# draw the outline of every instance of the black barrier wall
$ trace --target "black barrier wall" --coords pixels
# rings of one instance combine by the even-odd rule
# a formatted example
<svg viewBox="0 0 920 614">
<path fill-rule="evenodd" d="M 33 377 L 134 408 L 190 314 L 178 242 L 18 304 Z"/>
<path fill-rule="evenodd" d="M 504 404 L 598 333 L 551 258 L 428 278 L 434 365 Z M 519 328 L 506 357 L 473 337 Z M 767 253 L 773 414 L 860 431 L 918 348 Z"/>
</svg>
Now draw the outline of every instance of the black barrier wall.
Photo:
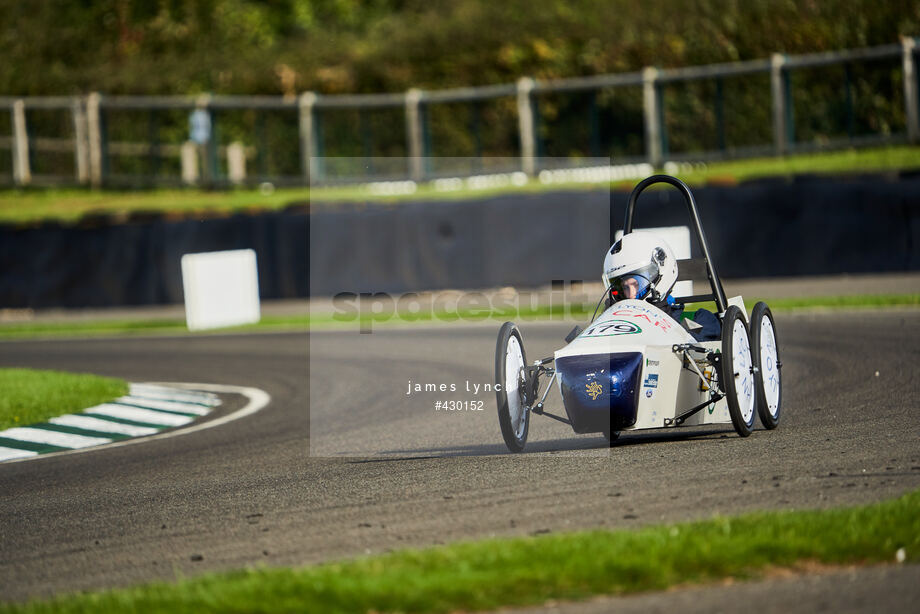
<svg viewBox="0 0 920 614">
<path fill-rule="evenodd" d="M 399 292 L 453 288 L 545 285 L 554 280 L 599 280 L 604 253 L 614 231 L 622 226 L 628 193 L 583 191 L 507 195 L 467 201 L 405 203 L 401 205 L 356 205 L 316 206 L 309 215 L 303 209 L 202 220 L 165 221 L 91 227 L 47 225 L 25 229 L 0 226 L 0 308 L 87 307 L 182 303 L 180 259 L 184 253 L 250 248 L 257 252 L 261 296 L 266 299 L 329 295 L 341 292 Z M 752 182 L 731 187 L 711 186 L 694 190 L 717 270 L 725 278 L 903 271 L 920 270 L 920 175 L 899 177 L 823 178 Z M 677 192 L 669 188 L 647 192 L 639 199 L 635 227 L 685 225 L 686 211 Z"/>
</svg>

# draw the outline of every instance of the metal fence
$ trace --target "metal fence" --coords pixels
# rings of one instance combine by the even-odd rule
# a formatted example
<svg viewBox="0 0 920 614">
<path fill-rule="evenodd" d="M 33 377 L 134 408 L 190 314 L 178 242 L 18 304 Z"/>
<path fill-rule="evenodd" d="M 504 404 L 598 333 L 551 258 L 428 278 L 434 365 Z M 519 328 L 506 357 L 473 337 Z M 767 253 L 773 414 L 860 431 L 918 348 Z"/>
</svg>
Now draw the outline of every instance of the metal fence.
<svg viewBox="0 0 920 614">
<path fill-rule="evenodd" d="M 324 96 L 308 92 L 296 98 L 257 96 L 141 97 L 111 96 L 0 98 L 9 114 L 0 114 L 0 154 L 0 183 L 7 185 L 86 185 L 94 187 L 195 185 L 213 187 L 270 182 L 281 185 L 319 185 L 382 180 L 422 180 L 502 171 L 522 171 L 531 176 L 561 164 L 577 166 L 589 158 L 610 157 L 614 164 L 644 162 L 660 167 L 665 161 L 730 159 L 844 147 L 920 141 L 916 38 L 903 38 L 899 44 L 797 56 L 775 54 L 769 59 L 673 69 L 646 68 L 637 72 L 545 81 L 523 78 L 514 84 L 389 94 Z M 196 122 L 205 126 L 194 142 L 189 138 Z"/>
</svg>

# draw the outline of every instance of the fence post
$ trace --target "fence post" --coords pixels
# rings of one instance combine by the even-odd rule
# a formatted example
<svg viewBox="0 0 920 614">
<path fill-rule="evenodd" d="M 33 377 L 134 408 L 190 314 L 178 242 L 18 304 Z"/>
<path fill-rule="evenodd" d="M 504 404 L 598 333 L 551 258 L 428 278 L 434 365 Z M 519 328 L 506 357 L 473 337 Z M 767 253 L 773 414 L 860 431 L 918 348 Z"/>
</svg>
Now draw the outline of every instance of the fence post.
<svg viewBox="0 0 920 614">
<path fill-rule="evenodd" d="M 902 37 L 902 53 L 905 107 L 908 137 L 911 142 L 915 143 L 920 141 L 920 102 L 918 98 L 918 81 L 915 57 L 916 45 L 916 39 L 912 37 Z"/>
<path fill-rule="evenodd" d="M 589 150 L 591 158 L 600 158 L 600 152 L 599 116 L 597 102 L 597 90 L 590 90 L 589 97 Z"/>
<path fill-rule="evenodd" d="M 315 112 L 315 108 L 318 96 L 313 92 L 303 92 L 298 99 L 300 145 L 303 178 L 306 185 L 310 185 L 315 180 L 320 181 L 322 171 L 318 162 L 313 165 L 312 160 L 320 155 L 318 122 L 318 118 Z"/>
<path fill-rule="evenodd" d="M 151 180 L 151 183 L 155 185 L 160 166 L 160 153 L 159 124 L 156 109 L 150 109 L 148 113 L 148 123 L 147 127 L 148 135 L 148 153 L 147 157 L 148 165 L 148 173 Z"/>
<path fill-rule="evenodd" d="M 789 146 L 788 137 L 789 126 L 787 124 L 788 111 L 786 107 L 788 94 L 785 73 L 786 56 L 775 52 L 771 57 L 771 88 L 773 123 L 774 142 L 775 154 L 780 155 L 786 154 Z"/>
<path fill-rule="evenodd" d="M 422 180 L 424 176 L 424 155 L 422 113 L 421 107 L 423 95 L 421 90 L 413 88 L 406 92 L 405 98 L 406 133 L 409 162 L 409 171 L 410 179 L 417 182 Z"/>
<path fill-rule="evenodd" d="M 661 167 L 663 160 L 662 136 L 663 132 L 662 119 L 662 109 L 660 109 L 660 100 L 658 84 L 659 70 L 654 67 L 645 67 L 642 72 L 643 86 L 643 109 L 645 128 L 646 150 L 649 163 L 654 167 Z"/>
<path fill-rule="evenodd" d="M 535 127 L 535 118 L 533 102 L 533 92 L 535 88 L 535 80 L 529 77 L 522 77 L 517 82 L 517 105 L 519 124 L 519 133 L 522 171 L 529 176 L 533 176 L 536 171 L 536 150 Z"/>
<path fill-rule="evenodd" d="M 245 182 L 246 176 L 246 163 L 245 150 L 242 143 L 235 141 L 227 146 L 228 178 L 232 185 L 240 185 Z"/>
<path fill-rule="evenodd" d="M 724 81 L 722 77 L 716 78 L 716 89 L 715 116 L 717 128 L 717 137 L 718 147 L 721 152 L 725 152 L 727 148 L 726 139 L 724 111 Z"/>
<path fill-rule="evenodd" d="M 87 183 L 89 179 L 89 156 L 87 139 L 86 112 L 81 98 L 75 97 L 71 105 L 74 131 L 75 174 L 78 183 L 82 185 Z"/>
<path fill-rule="evenodd" d="M 13 102 L 12 111 L 13 137 L 13 161 L 14 181 L 17 186 L 25 186 L 31 183 L 31 171 L 30 167 L 28 135 L 25 112 L 25 104 L 22 99 L 18 99 Z"/>
<path fill-rule="evenodd" d="M 181 171 L 182 182 L 187 185 L 193 186 L 197 184 L 199 179 L 198 156 L 198 151 L 199 145 L 192 141 L 188 140 L 182 144 L 180 151 Z"/>
<path fill-rule="evenodd" d="M 480 104 L 477 100 L 470 103 L 470 130 L 473 136 L 474 153 L 473 168 L 473 172 L 480 172 L 482 165 L 482 149 L 481 126 L 481 115 Z"/>
<path fill-rule="evenodd" d="M 99 93 L 93 92 L 87 97 L 86 106 L 86 117 L 89 158 L 89 178 L 92 188 L 100 188 L 103 181 L 103 156 L 101 119 L 100 114 L 101 98 Z"/>
</svg>

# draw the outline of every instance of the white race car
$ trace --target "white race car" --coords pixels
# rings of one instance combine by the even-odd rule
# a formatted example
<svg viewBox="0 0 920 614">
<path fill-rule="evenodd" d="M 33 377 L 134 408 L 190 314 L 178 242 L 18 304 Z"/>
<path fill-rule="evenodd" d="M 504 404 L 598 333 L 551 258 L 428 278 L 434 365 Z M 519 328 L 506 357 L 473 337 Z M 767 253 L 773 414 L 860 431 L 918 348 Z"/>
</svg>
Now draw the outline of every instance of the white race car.
<svg viewBox="0 0 920 614">
<path fill-rule="evenodd" d="M 566 345 L 547 358 L 527 363 L 522 334 L 514 323 L 506 322 L 499 332 L 496 350 L 495 373 L 499 422 L 506 445 L 513 453 L 523 451 L 527 440 L 531 415 L 543 415 L 569 424 L 576 433 L 602 432 L 611 442 L 623 431 L 691 425 L 731 423 L 742 438 L 752 433 L 756 413 L 767 430 L 777 427 L 782 404 L 781 366 L 774 318 L 767 304 L 759 301 L 747 317 L 741 296 L 727 300 L 713 264 L 693 196 L 685 184 L 672 176 L 656 175 L 639 182 L 628 199 L 623 241 L 633 232 L 633 214 L 638 197 L 650 184 L 669 183 L 683 194 L 703 258 L 675 261 L 674 277 L 660 295 L 651 283 L 648 296 L 618 293 L 606 278 L 623 264 L 605 270 L 607 308 L 582 331 L 578 326 L 566 338 Z M 675 319 L 672 308 L 710 300 L 717 308 L 709 340 L 698 340 L 700 326 L 691 319 Z M 712 293 L 665 299 L 680 270 L 681 279 L 706 276 Z M 543 406 L 555 382 L 563 401 L 565 417 L 547 412 Z M 665 264 L 664 252 L 658 251 L 661 265 Z"/>
</svg>

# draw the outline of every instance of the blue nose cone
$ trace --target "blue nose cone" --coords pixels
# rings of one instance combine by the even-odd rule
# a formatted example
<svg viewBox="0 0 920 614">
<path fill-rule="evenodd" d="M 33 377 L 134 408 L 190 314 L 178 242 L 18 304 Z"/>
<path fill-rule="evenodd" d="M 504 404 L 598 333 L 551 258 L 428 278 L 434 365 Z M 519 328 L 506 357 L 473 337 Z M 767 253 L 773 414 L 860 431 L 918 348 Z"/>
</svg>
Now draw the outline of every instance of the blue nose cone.
<svg viewBox="0 0 920 614">
<path fill-rule="evenodd" d="M 563 357 L 554 361 L 560 382 L 565 409 L 575 431 L 579 433 L 597 432 L 611 430 L 615 431 L 635 424 L 639 399 L 642 354 L 638 352 L 603 354 Z"/>
</svg>

